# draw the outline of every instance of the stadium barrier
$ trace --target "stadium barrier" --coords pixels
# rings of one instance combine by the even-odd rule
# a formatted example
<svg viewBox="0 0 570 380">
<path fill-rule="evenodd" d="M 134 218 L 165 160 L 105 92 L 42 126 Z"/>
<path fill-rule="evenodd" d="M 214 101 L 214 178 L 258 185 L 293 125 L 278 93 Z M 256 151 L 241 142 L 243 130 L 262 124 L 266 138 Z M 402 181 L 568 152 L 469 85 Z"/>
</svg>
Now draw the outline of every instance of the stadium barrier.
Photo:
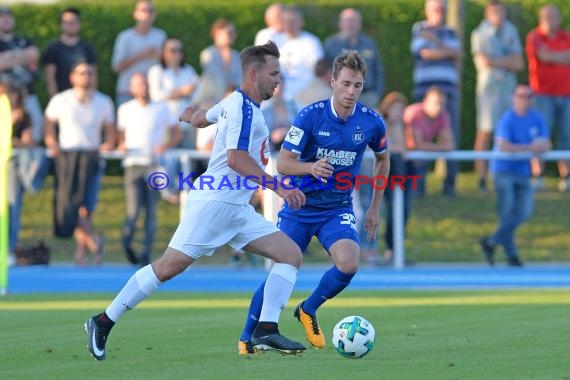
<svg viewBox="0 0 570 380">
<path fill-rule="evenodd" d="M 527 160 L 535 158 L 545 161 L 570 160 L 570 151 L 563 151 L 553 150 L 539 154 L 535 154 L 528 152 L 507 153 L 503 152 L 484 151 L 458 150 L 446 152 L 410 151 L 405 154 L 405 158 L 409 160 L 435 161 L 441 159 L 455 161 L 467 161 L 504 159 Z M 394 256 L 393 265 L 395 270 L 402 270 L 405 264 L 404 207 L 403 190 L 398 186 L 394 186 L 394 205 L 393 209 L 394 231 Z M 197 163 L 209 159 L 211 152 L 183 149 L 173 149 L 169 152 L 179 155 L 182 172 L 187 174 L 195 170 Z M 277 223 L 277 213 L 280 207 L 279 197 L 272 191 L 263 191 L 263 211 L 265 218 L 273 223 Z M 123 159 L 126 153 L 117 151 L 102 153 L 102 157 L 108 160 L 116 160 Z M 277 174 L 276 163 L 276 156 L 272 155 L 266 169 L 268 173 L 273 175 Z M 180 216 L 182 216 L 186 199 L 187 191 L 181 191 L 180 198 Z M 363 159 L 374 159 L 374 152 L 368 150 Z M 18 155 L 18 148 L 13 153 Z"/>
</svg>

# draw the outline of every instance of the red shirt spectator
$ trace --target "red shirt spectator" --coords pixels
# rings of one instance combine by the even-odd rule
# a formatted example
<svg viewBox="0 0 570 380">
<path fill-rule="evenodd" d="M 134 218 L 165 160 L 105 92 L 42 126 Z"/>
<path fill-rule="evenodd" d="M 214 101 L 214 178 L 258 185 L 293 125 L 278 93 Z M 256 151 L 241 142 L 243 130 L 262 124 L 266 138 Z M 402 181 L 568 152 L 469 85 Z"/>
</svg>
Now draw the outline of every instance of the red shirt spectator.
<svg viewBox="0 0 570 380">
<path fill-rule="evenodd" d="M 560 29 L 548 32 L 539 26 L 528 33 L 526 40 L 526 52 L 529 64 L 529 81 L 532 89 L 535 93 L 540 94 L 558 96 L 570 96 L 570 32 Z M 563 57 L 566 56 L 565 63 Z"/>
</svg>

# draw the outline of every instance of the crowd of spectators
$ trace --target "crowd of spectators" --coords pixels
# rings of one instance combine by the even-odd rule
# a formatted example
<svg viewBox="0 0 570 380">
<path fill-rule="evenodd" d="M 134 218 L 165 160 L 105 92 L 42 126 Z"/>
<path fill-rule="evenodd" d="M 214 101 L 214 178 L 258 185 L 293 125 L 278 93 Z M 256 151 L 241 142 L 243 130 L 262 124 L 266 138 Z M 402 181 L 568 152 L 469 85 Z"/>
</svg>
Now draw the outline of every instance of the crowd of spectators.
<svg viewBox="0 0 570 380">
<path fill-rule="evenodd" d="M 81 14 L 79 8 L 66 8 L 59 15 L 60 35 L 41 51 L 29 38 L 15 34 L 16 19 L 10 8 L 0 7 L 0 91 L 10 97 L 13 110 L 13 144 L 21 152 L 11 165 L 10 253 L 15 252 L 24 190 L 35 190 L 46 171 L 47 157 L 33 147 L 44 146 L 53 163 L 55 179 L 54 234 L 61 237 L 74 236 L 76 243 L 75 261 L 78 265 L 87 263 L 86 252 L 92 252 L 94 262 L 102 262 L 104 237 L 92 224 L 104 165 L 100 152 L 118 149 L 124 152 L 126 217 L 122 233 L 125 253 L 130 263 L 143 265 L 150 261 L 155 226 L 153 222 L 159 198 L 144 191 L 144 175 L 160 164 L 170 175 L 180 171 L 178 156 L 169 153 L 169 148 L 210 150 L 216 127 L 197 130 L 177 119 L 184 108 L 191 104 L 214 105 L 242 82 L 239 52 L 234 46 L 238 31 L 232 20 L 219 18 L 210 27 L 211 44 L 199 52 L 200 71 L 186 62 L 181 36 L 171 36 L 154 26 L 157 16 L 153 1 L 141 0 L 133 8 L 134 25 L 120 32 L 115 39 L 111 62 L 100 62 L 93 46 L 81 37 Z M 459 106 L 460 66 L 465 57 L 465 50 L 457 33 L 446 24 L 446 0 L 425 0 L 425 19 L 413 24 L 410 45 L 413 87 L 409 97 L 397 90 L 385 96 L 385 69 L 377 42 L 363 31 L 363 16 L 357 9 L 345 8 L 338 15 L 338 32 L 322 40 L 308 31 L 302 8 L 278 3 L 267 6 L 264 25 L 255 36 L 255 45 L 272 39 L 280 49 L 282 84 L 273 98 L 261 106 L 271 132 L 271 148 L 276 153 L 296 113 L 314 102 L 331 96 L 331 61 L 344 49 L 358 50 L 366 61 L 368 72 L 360 102 L 385 117 L 392 154 L 392 174 L 403 175 L 415 173 L 422 176 L 416 196 L 426 196 L 425 178 L 430 163 L 406 160 L 407 150 L 449 151 L 457 148 L 460 140 Z M 545 120 L 545 128 L 554 132 L 558 149 L 570 149 L 570 33 L 562 29 L 559 9 L 553 5 L 542 6 L 538 16 L 538 26 L 526 36 L 524 47 L 516 26 L 508 20 L 506 6 L 500 0 L 491 0 L 487 4 L 480 24 L 471 33 L 472 57 L 477 74 L 475 150 L 489 150 L 494 140 L 495 127 L 503 115 L 512 111 L 513 92 L 517 86 L 517 72 L 524 70 L 524 52 L 528 60 L 530 104 Z M 116 91 L 113 95 L 97 92 L 97 67 L 109 64 L 117 75 Z M 144 248 L 140 255 L 133 251 L 132 242 L 139 212 L 144 205 L 147 213 Z M 447 162 L 442 192 L 447 197 L 456 197 L 457 162 Z M 392 247 L 391 195 L 387 192 L 385 209 L 387 221 L 384 259 L 390 260 Z M 44 112 L 33 90 L 42 66 L 49 100 Z M 362 258 L 371 263 L 380 262 L 378 243 L 362 241 Z M 570 189 L 569 163 L 558 162 L 561 192 Z M 488 191 L 486 162 L 477 161 L 478 190 Z M 369 201 L 372 192 L 362 187 L 355 195 L 355 209 L 360 211 Z M 531 172 L 535 177 L 534 188 L 542 188 L 543 164 L 534 161 Z M 178 203 L 176 188 L 162 192 L 163 198 L 172 203 Z M 405 194 L 405 221 L 410 216 L 412 192 Z M 360 174 L 370 175 L 372 162 L 364 160 Z M 493 237 L 482 242 L 488 256 Z"/>
</svg>

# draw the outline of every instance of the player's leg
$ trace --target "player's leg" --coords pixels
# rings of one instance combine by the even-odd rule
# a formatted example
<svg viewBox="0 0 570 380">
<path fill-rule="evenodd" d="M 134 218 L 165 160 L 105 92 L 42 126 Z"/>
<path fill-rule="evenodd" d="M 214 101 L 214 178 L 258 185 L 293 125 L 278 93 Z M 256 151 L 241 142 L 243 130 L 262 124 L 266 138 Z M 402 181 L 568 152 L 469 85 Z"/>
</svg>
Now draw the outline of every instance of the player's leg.
<svg viewBox="0 0 570 380">
<path fill-rule="evenodd" d="M 304 301 L 298 305 L 295 311 L 295 316 L 302 324 L 305 329 L 308 341 L 316 348 L 323 348 L 325 345 L 325 338 L 321 328 L 317 320 L 317 310 L 326 301 L 333 298 L 348 286 L 357 270 L 359 258 L 359 249 L 357 244 L 353 240 L 345 239 L 341 239 L 334 243 L 328 250 L 333 259 L 334 265 L 323 274 L 319 283 L 311 295 Z"/>
<path fill-rule="evenodd" d="M 302 256 L 299 247 L 281 231 L 276 231 L 266 236 L 256 239 L 248 244 L 245 248 L 248 252 L 256 253 L 271 259 L 275 262 L 267 277 L 263 291 L 263 301 L 258 323 L 253 333 L 251 342 L 257 350 L 273 350 L 285 353 L 296 353 L 306 350 L 304 346 L 283 336 L 279 333 L 278 324 L 280 313 L 285 307 L 289 299 L 296 281 L 297 272 L 302 262 Z"/>
<path fill-rule="evenodd" d="M 344 210 L 333 215 L 327 222 L 323 224 L 317 236 L 333 260 L 334 264 L 330 269 L 325 272 L 316 288 L 308 298 L 297 306 L 294 316 L 303 324 L 308 340 L 315 348 L 321 348 L 325 346 L 325 338 L 316 318 L 317 310 L 326 300 L 334 297 L 347 287 L 357 270 L 359 261 L 358 233 L 354 224 L 354 216 L 351 210 Z"/>
<path fill-rule="evenodd" d="M 246 322 L 238 343 L 238 354 L 245 354 L 253 353 L 253 347 L 251 344 L 251 338 L 259 320 L 264 298 L 263 296 L 264 292 L 265 280 L 256 291 L 252 298 L 246 319 Z M 287 217 L 280 212 L 277 227 L 289 237 L 298 245 L 302 253 L 305 250 L 310 241 L 317 226 L 307 223 L 303 223 Z M 251 346 L 250 350 L 246 349 Z"/>
<path fill-rule="evenodd" d="M 243 355 L 251 354 L 255 353 L 251 340 L 254 331 L 257 326 L 263 303 L 263 297 L 265 284 L 264 280 L 261 285 L 256 290 L 251 299 L 245 324 L 238 342 L 238 354 Z"/>
<path fill-rule="evenodd" d="M 89 350 L 97 360 L 105 360 L 105 345 L 108 334 L 114 325 L 125 312 L 132 309 L 151 294 L 162 283 L 182 272 L 198 258 L 205 255 L 211 255 L 216 248 L 228 242 L 236 233 L 236 224 L 239 229 L 239 221 L 235 217 L 241 212 L 233 205 L 220 202 L 195 202 L 189 201 L 181 221 L 164 254 L 155 262 L 140 269 L 131 277 L 123 288 L 103 313 L 94 316 L 87 321 L 85 325 L 88 334 Z M 200 219 L 200 223 L 195 222 Z"/>
<path fill-rule="evenodd" d="M 185 270 L 195 259 L 170 247 L 168 247 L 161 258 L 155 262 L 140 269 L 128 280 L 126 284 L 106 309 L 105 311 L 90 318 L 85 324 L 85 328 L 88 334 L 88 342 L 89 350 L 94 357 L 98 360 L 104 360 L 106 356 L 105 351 L 106 340 L 112 328 L 115 324 L 125 312 L 132 309 L 149 296 L 164 282 L 175 276 Z"/>
<path fill-rule="evenodd" d="M 263 301 L 258 323 L 252 335 L 252 342 L 256 349 L 263 350 L 274 350 L 284 353 L 294 353 L 306 350 L 302 344 L 290 340 L 280 335 L 278 328 L 278 322 L 281 311 L 287 304 L 296 280 L 297 271 L 303 261 L 299 246 L 283 233 L 254 210 L 251 205 L 247 205 L 247 209 L 242 210 L 246 222 L 241 230 L 229 243 L 234 249 L 241 249 L 271 259 L 275 263 L 268 274 L 263 291 Z"/>
</svg>

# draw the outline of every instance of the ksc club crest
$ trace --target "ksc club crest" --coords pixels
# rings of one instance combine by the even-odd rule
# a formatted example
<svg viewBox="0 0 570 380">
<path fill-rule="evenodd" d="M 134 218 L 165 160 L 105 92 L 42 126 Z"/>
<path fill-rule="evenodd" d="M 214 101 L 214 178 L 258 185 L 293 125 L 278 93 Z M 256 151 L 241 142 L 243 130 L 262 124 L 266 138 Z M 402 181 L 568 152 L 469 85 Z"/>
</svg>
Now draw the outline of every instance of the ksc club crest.
<svg viewBox="0 0 570 380">
<path fill-rule="evenodd" d="M 359 127 L 357 127 L 357 130 L 353 133 L 352 138 L 352 139 L 355 144 L 359 144 L 363 142 L 364 138 L 364 134 L 361 131 Z"/>
</svg>

